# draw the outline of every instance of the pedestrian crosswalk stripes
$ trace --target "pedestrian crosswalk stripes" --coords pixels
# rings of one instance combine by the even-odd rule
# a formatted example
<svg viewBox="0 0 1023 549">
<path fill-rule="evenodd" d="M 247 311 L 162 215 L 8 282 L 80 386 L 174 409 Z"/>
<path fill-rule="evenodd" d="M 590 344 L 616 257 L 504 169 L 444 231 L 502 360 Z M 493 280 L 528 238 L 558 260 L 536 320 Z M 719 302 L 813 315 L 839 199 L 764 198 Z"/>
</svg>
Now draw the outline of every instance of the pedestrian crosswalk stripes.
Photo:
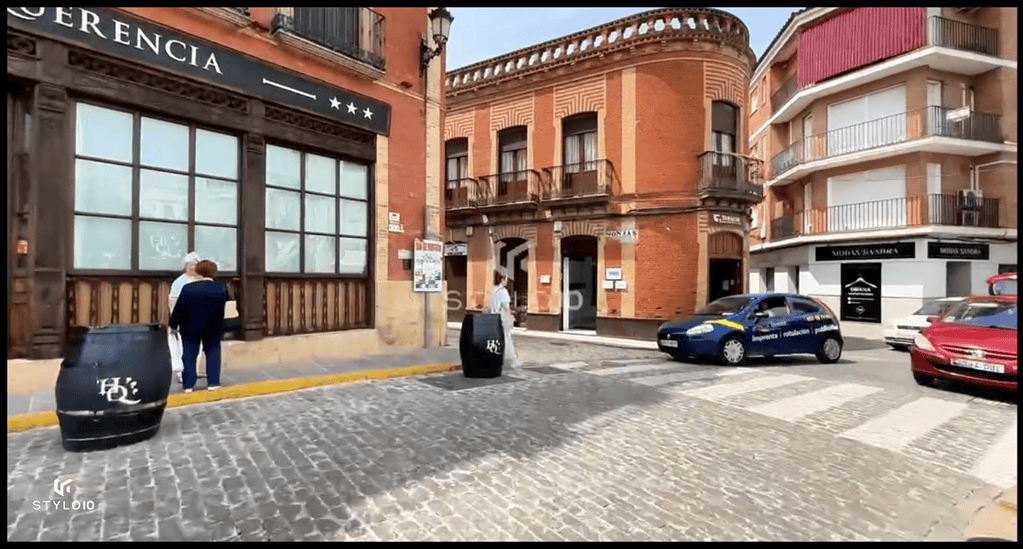
<svg viewBox="0 0 1023 549">
<path fill-rule="evenodd" d="M 812 414 L 826 410 L 865 396 L 881 391 L 881 389 L 864 385 L 849 383 L 842 384 L 803 394 L 756 406 L 747 409 L 757 413 L 789 421 L 794 421 Z"/>
<path fill-rule="evenodd" d="M 930 397 L 922 397 L 841 434 L 841 437 L 856 440 L 873 446 L 895 451 L 900 451 L 917 439 L 958 415 L 967 407 L 967 403 L 958 403 Z"/>
<path fill-rule="evenodd" d="M 601 376 L 608 376 L 626 374 L 649 371 L 664 371 L 673 369 L 677 369 L 677 365 L 661 363 L 648 363 L 625 366 L 619 366 L 586 372 L 588 373 Z"/>
<path fill-rule="evenodd" d="M 1016 484 L 1018 471 L 1018 421 L 1014 419 L 1010 427 L 975 466 L 969 474 L 1002 488 L 1008 488 Z"/>
<path fill-rule="evenodd" d="M 586 362 L 571 362 L 569 363 L 563 363 L 551 364 L 550 367 L 569 370 L 577 369 L 585 367 L 588 365 Z"/>
<path fill-rule="evenodd" d="M 686 395 L 708 400 L 716 400 L 761 390 L 775 388 L 803 381 L 807 381 L 813 378 L 791 374 L 783 374 L 756 378 L 733 383 L 719 383 L 706 387 L 684 391 Z"/>
<path fill-rule="evenodd" d="M 857 410 L 869 399 L 878 397 L 885 393 L 885 389 L 864 384 L 835 382 L 831 386 L 820 388 L 819 384 L 800 394 L 792 395 L 793 391 L 786 391 L 786 395 L 764 403 L 764 391 L 811 380 L 823 381 L 817 378 L 752 368 L 713 367 L 676 371 L 679 365 L 673 362 L 641 361 L 605 361 L 604 366 L 610 363 L 623 365 L 584 370 L 586 374 L 619 379 L 643 385 L 665 389 L 687 396 L 709 401 L 720 402 L 775 419 L 812 426 L 804 421 L 817 413 L 841 413 L 842 409 Z M 910 448 L 964 413 L 971 404 L 927 396 L 923 396 L 874 417 L 835 435 L 890 451 L 916 455 Z M 1010 426 L 995 440 L 986 440 L 987 447 L 972 464 L 942 464 L 1006 490 L 1017 483 L 1017 423 L 1014 418 Z M 747 399 L 756 405 L 743 408 L 741 401 Z M 642 372 L 651 374 L 638 377 L 628 376 Z M 754 397 L 751 393 L 762 392 Z"/>
</svg>

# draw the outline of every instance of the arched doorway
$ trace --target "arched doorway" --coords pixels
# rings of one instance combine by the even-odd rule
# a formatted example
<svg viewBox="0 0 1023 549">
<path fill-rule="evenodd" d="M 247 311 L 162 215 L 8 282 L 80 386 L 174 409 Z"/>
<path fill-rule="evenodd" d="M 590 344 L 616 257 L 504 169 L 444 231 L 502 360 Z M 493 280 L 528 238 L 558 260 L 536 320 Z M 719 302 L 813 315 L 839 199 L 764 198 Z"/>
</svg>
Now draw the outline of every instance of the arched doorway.
<svg viewBox="0 0 1023 549">
<path fill-rule="evenodd" d="M 596 330 L 597 280 L 597 261 L 598 239 L 592 236 L 572 236 L 561 240 L 563 298 L 562 329 L 567 330 L 579 329 L 584 330 Z"/>
<path fill-rule="evenodd" d="M 708 241 L 708 256 L 709 262 L 708 285 L 708 302 L 730 295 L 743 293 L 742 274 L 742 261 L 743 241 L 739 235 L 729 232 L 717 232 L 710 235 Z"/>
<path fill-rule="evenodd" d="M 496 241 L 494 246 L 495 260 L 495 271 L 508 276 L 509 280 L 507 288 L 511 297 L 516 326 L 525 324 L 525 315 L 528 305 L 529 286 L 528 279 L 528 256 L 529 250 L 528 241 L 520 238 L 507 238 Z"/>
</svg>

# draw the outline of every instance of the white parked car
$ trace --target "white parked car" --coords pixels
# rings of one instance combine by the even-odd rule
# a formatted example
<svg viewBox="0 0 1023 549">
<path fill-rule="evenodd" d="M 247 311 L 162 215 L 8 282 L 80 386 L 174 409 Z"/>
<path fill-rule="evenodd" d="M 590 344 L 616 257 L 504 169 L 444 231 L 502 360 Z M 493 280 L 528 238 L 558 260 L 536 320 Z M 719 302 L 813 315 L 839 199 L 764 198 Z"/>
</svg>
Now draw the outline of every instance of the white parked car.
<svg viewBox="0 0 1023 549">
<path fill-rule="evenodd" d="M 947 297 L 929 301 L 911 315 L 890 321 L 884 326 L 884 339 L 885 343 L 896 349 L 908 350 L 911 346 L 916 335 L 929 325 L 925 319 L 929 316 L 941 316 L 957 303 L 963 300 L 963 297 Z"/>
</svg>

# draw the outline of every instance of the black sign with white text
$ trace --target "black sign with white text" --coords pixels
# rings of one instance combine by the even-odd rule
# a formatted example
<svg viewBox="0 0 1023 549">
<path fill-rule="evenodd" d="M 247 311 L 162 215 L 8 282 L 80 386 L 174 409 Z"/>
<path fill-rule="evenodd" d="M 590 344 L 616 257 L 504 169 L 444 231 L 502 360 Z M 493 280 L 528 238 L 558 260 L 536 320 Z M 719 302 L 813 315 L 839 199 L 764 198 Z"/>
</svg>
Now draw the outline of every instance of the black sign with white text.
<svg viewBox="0 0 1023 549">
<path fill-rule="evenodd" d="M 928 258 L 949 259 L 989 260 L 989 244 L 983 244 L 951 243 L 930 241 L 928 244 Z"/>
<path fill-rule="evenodd" d="M 384 135 L 389 133 L 391 109 L 389 105 L 344 89 L 336 88 L 280 70 L 234 51 L 139 20 L 125 13 L 99 8 L 16 8 L 8 7 L 8 28 L 49 35 L 136 62 L 166 69 L 270 101 L 306 109 L 346 124 Z"/>
<path fill-rule="evenodd" d="M 881 298 L 882 294 L 881 263 L 848 263 L 841 265 L 841 297 L 840 312 L 841 320 L 861 321 L 881 323 Z"/>
<path fill-rule="evenodd" d="M 817 261 L 859 260 L 868 259 L 899 259 L 915 257 L 915 242 L 898 242 L 896 243 L 870 244 L 841 246 L 815 246 L 815 256 Z"/>
</svg>

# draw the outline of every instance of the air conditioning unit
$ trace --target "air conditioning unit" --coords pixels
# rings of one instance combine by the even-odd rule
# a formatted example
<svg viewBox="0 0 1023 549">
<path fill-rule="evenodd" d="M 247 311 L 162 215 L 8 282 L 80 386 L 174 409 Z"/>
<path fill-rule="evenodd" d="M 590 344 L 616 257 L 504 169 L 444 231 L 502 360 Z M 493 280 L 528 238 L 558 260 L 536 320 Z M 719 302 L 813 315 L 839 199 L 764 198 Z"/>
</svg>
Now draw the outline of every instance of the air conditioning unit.
<svg viewBox="0 0 1023 549">
<path fill-rule="evenodd" d="M 981 190 L 965 189 L 967 190 L 960 190 L 960 195 L 963 201 L 963 207 L 966 209 L 981 209 L 983 194 Z"/>
<path fill-rule="evenodd" d="M 960 194 L 962 201 L 961 220 L 961 224 L 965 226 L 978 226 L 981 212 L 983 195 L 981 190 L 976 190 L 969 189 L 965 190 L 960 190 Z"/>
</svg>

